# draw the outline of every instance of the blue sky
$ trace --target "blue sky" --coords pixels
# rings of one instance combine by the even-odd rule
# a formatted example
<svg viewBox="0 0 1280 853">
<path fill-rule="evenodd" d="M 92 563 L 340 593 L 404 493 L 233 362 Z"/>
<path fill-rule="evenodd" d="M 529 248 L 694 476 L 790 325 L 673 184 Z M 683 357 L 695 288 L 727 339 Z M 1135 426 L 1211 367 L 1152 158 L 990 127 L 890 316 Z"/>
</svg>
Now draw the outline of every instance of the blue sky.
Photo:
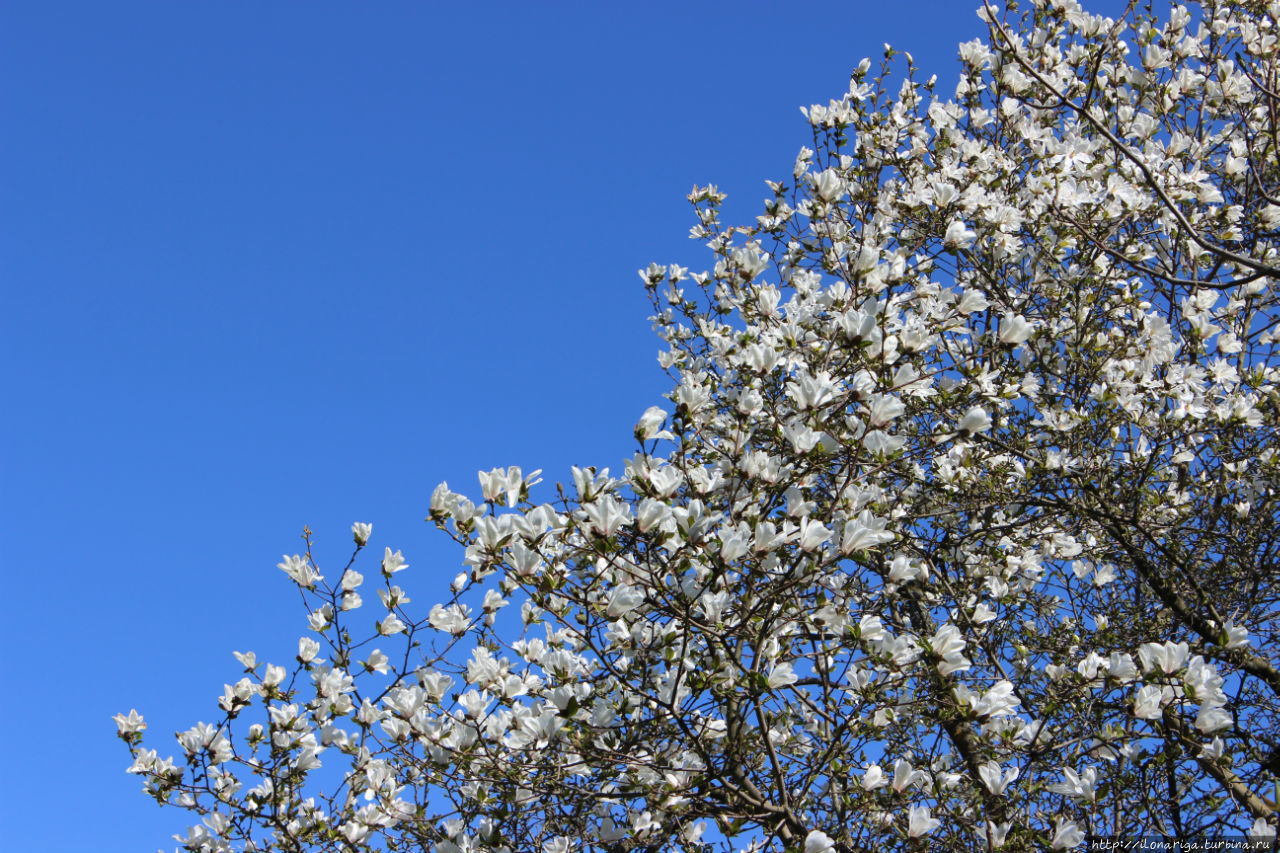
<svg viewBox="0 0 1280 853">
<path fill-rule="evenodd" d="M 770 178 L 788 178 L 796 150 L 811 139 L 798 107 L 840 95 L 856 62 L 891 41 L 951 86 L 956 43 L 981 34 L 974 1 L 806 2 L 798 13 L 770 3 L 166 3 L 24 1 L 0 9 L 0 267 L 4 411 L 0 450 L 3 681 L 0 828 L 7 850 L 101 852 L 170 849 L 189 817 L 143 798 L 110 715 L 136 707 L 149 718 L 149 746 L 176 753 L 170 732 L 217 718 L 216 697 L 240 672 L 231 650 L 255 650 L 261 660 L 291 657 L 306 625 L 278 563 L 310 524 L 322 564 L 346 559 L 353 520 L 374 523 L 373 547 L 402 548 L 411 565 L 403 584 L 425 603 L 457 573 L 461 553 L 422 519 L 438 481 L 478 494 L 475 471 L 514 463 L 568 481 L 570 464 L 618 467 L 634 450 L 632 424 L 667 389 L 637 270 L 652 261 L 704 268 L 711 255 L 690 239 L 689 187 L 713 181 L 729 194 L 730 222 L 756 215 Z"/>
</svg>

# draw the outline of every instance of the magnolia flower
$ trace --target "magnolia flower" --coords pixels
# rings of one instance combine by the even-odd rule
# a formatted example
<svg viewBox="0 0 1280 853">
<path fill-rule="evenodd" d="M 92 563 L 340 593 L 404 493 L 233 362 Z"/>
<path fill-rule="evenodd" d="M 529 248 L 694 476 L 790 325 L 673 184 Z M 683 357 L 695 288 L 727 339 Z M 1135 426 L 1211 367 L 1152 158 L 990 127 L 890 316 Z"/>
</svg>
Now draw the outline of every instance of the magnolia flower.
<svg viewBox="0 0 1280 853">
<path fill-rule="evenodd" d="M 984 294 L 979 290 L 965 289 L 960 299 L 956 306 L 956 311 L 962 314 L 968 314 L 978 312 L 986 309 L 990 304 Z"/>
<path fill-rule="evenodd" d="M 393 612 L 376 624 L 377 628 L 379 634 L 387 636 L 393 635 L 401 632 L 405 630 L 406 626 Z"/>
<path fill-rule="evenodd" d="M 631 523 L 632 517 L 630 508 L 627 504 L 619 502 L 611 495 L 604 495 L 592 503 L 584 505 L 582 509 L 594 532 L 603 537 L 610 537 L 621 528 Z"/>
<path fill-rule="evenodd" d="M 544 843 L 542 848 L 544 853 L 568 853 L 575 845 L 572 840 L 564 836 L 556 836 L 556 837 Z"/>
<path fill-rule="evenodd" d="M 506 506 L 515 507 L 526 485 L 526 480 L 519 466 L 510 466 L 504 471 L 499 467 L 487 472 L 477 472 L 485 500 L 494 503 L 500 497 L 504 497 Z M 542 471 L 538 470 L 530 474 L 528 480 L 533 481 Z"/>
<path fill-rule="evenodd" d="M 342 824 L 339 828 L 339 832 L 350 844 L 355 845 L 359 844 L 367 840 L 372 832 L 372 828 L 365 824 L 355 820 L 353 820 Z"/>
<path fill-rule="evenodd" d="M 845 554 L 866 550 L 894 539 L 894 534 L 886 530 L 887 520 L 877 517 L 868 510 L 864 508 L 855 518 L 846 522 L 842 533 L 841 552 Z"/>
<path fill-rule="evenodd" d="M 913 769 L 912 765 L 904 759 L 899 759 L 894 763 L 892 787 L 895 792 L 901 793 L 908 787 L 922 782 L 927 781 L 927 774 L 922 770 Z"/>
<path fill-rule="evenodd" d="M 299 555 L 295 554 L 291 556 L 284 556 L 282 562 L 277 565 L 282 570 L 296 583 L 302 588 L 311 588 L 318 582 L 324 579 L 308 561 Z"/>
<path fill-rule="evenodd" d="M 1082 774 L 1078 775 L 1070 768 L 1063 768 L 1063 781 L 1050 787 L 1050 790 L 1089 803 L 1095 803 L 1096 795 L 1094 788 L 1097 776 L 1096 768 L 1089 767 Z"/>
<path fill-rule="evenodd" d="M 644 601 L 645 597 L 644 590 L 625 584 L 614 588 L 610 593 L 606 607 L 606 615 L 611 619 L 618 619 L 637 609 Z"/>
<path fill-rule="evenodd" d="M 135 709 L 131 709 L 128 715 L 118 714 L 113 717 L 118 727 L 118 734 L 122 737 L 138 733 L 146 728 L 146 724 L 142 716 Z"/>
<path fill-rule="evenodd" d="M 1022 343 L 1028 339 L 1034 331 L 1034 327 L 1022 315 L 1006 314 L 1002 317 L 999 339 L 1001 343 L 1008 345 L 1016 345 Z"/>
<path fill-rule="evenodd" d="M 1013 694 L 1013 684 L 1006 680 L 1001 680 L 979 698 L 971 700 L 974 713 L 981 717 L 988 716 L 992 717 L 1007 716 L 1015 713 L 1020 704 L 1019 700 Z"/>
<path fill-rule="evenodd" d="M 1225 644 L 1227 648 L 1240 648 L 1249 645 L 1249 631 L 1243 626 L 1236 625 L 1233 620 L 1228 619 L 1223 629 L 1226 636 L 1226 642 Z"/>
<path fill-rule="evenodd" d="M 382 564 L 382 571 L 385 577 L 389 577 L 393 574 L 408 568 L 408 564 L 403 557 L 399 550 L 393 553 L 389 547 L 386 547 Z"/>
<path fill-rule="evenodd" d="M 299 652 L 298 650 L 297 658 L 300 662 L 305 664 L 315 660 L 320 648 L 319 642 L 312 638 L 308 637 L 300 637 L 298 643 Z"/>
<path fill-rule="evenodd" d="M 994 760 L 989 760 L 984 764 L 979 766 L 978 773 L 985 787 L 994 795 L 1002 795 L 1009 784 L 1018 778 L 1020 771 L 1019 767 L 1012 767 L 1003 772 L 999 763 Z"/>
<path fill-rule="evenodd" d="M 804 853 L 824 853 L 834 848 L 835 844 L 834 840 L 823 832 L 819 830 L 811 830 L 805 838 L 804 849 Z"/>
<path fill-rule="evenodd" d="M 957 431 L 964 435 L 969 436 L 988 431 L 992 425 L 992 420 L 990 416 L 982 407 L 974 406 L 968 410 L 957 424 Z"/>
<path fill-rule="evenodd" d="M 800 523 L 799 538 L 798 544 L 802 551 L 810 552 L 818 549 L 828 541 L 832 535 L 831 531 L 820 522 L 810 518 L 803 518 Z"/>
<path fill-rule="evenodd" d="M 1151 685 L 1145 685 L 1138 690 L 1135 695 L 1133 708 L 1135 716 L 1141 719 L 1158 719 L 1161 715 L 1161 707 L 1163 692 L 1159 686 Z"/>
<path fill-rule="evenodd" d="M 984 828 L 979 829 L 979 836 L 984 843 L 989 839 L 993 849 L 998 849 L 1003 846 L 1008 833 L 1012 827 L 1012 821 L 1008 821 L 998 824 L 991 821 L 987 821 Z"/>
<path fill-rule="evenodd" d="M 800 679 L 789 662 L 784 662 L 776 665 L 768 672 L 767 682 L 770 689 L 776 689 L 796 683 Z"/>
<path fill-rule="evenodd" d="M 429 614 L 428 619 L 432 627 L 456 636 L 466 632 L 470 626 L 470 608 L 460 603 L 456 603 L 446 607 L 439 604 L 434 605 Z M 395 619 L 394 614 L 388 619 Z"/>
<path fill-rule="evenodd" d="M 351 528 L 355 543 L 359 546 L 363 546 L 367 544 L 371 535 L 372 529 L 372 524 L 366 523 L 354 523 Z"/>
<path fill-rule="evenodd" d="M 1200 707 L 1194 724 L 1196 729 L 1206 734 L 1210 734 L 1228 727 L 1233 723 L 1232 715 L 1223 707 L 1216 703 L 1206 703 Z"/>
<path fill-rule="evenodd" d="M 931 816 L 931 812 L 928 806 L 920 805 L 911 805 L 908 811 L 908 835 L 912 838 L 917 838 L 929 833 L 941 825 L 941 821 Z"/>
<path fill-rule="evenodd" d="M 1151 643 L 1143 644 L 1139 649 L 1139 656 L 1142 662 L 1144 672 L 1149 672 L 1157 667 L 1166 674 L 1171 674 L 1180 670 L 1188 658 L 1189 648 L 1186 642 L 1175 643 L 1167 642 L 1163 644 Z"/>
<path fill-rule="evenodd" d="M 884 786 L 888 781 L 885 776 L 881 767 L 877 764 L 873 764 L 868 766 L 864 772 L 861 783 L 861 787 L 865 790 L 870 791 Z"/>
<path fill-rule="evenodd" d="M 813 176 L 814 191 L 817 197 L 829 203 L 837 200 L 844 194 L 844 181 L 834 169 L 827 169 Z"/>
<path fill-rule="evenodd" d="M 390 660 L 387 656 L 378 649 L 375 649 L 370 652 L 366 661 L 364 661 L 363 666 L 366 670 L 383 674 L 388 672 Z"/>
<path fill-rule="evenodd" d="M 1075 822 L 1064 818 L 1059 818 L 1056 823 L 1052 844 L 1053 850 L 1063 850 L 1076 847 L 1084 841 L 1085 836 L 1083 832 Z"/>
<path fill-rule="evenodd" d="M 970 248 L 976 236 L 976 232 L 968 228 L 962 220 L 953 220 L 947 227 L 944 237 L 944 243 L 948 248 L 960 250 Z"/>
</svg>

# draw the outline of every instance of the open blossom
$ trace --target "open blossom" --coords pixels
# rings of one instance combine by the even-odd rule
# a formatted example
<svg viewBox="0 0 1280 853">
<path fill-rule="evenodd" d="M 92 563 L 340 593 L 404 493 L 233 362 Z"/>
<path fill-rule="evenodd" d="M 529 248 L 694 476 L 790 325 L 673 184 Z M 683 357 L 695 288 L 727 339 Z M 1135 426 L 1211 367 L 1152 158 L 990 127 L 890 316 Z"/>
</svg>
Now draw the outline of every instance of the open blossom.
<svg viewBox="0 0 1280 853">
<path fill-rule="evenodd" d="M 1063 768 L 1063 781 L 1052 786 L 1050 790 L 1090 803 L 1096 800 L 1095 785 L 1097 778 L 1097 772 L 1095 768 L 1089 767 L 1081 774 L 1077 774 L 1070 768 Z"/>
<path fill-rule="evenodd" d="M 291 556 L 285 556 L 278 567 L 288 575 L 298 585 L 305 588 L 311 588 L 318 582 L 324 579 L 305 558 L 295 554 Z"/>
<path fill-rule="evenodd" d="M 941 825 L 941 821 L 932 817 L 930 807 L 922 805 L 911 805 L 908 810 L 908 835 L 912 838 L 919 838 L 931 832 Z"/>
<path fill-rule="evenodd" d="M 827 169 L 813 176 L 814 190 L 817 196 L 826 202 L 834 202 L 844 193 L 844 181 L 834 169 Z"/>
<path fill-rule="evenodd" d="M 299 651 L 297 657 L 299 661 L 305 664 L 315 660 L 320 648 L 319 642 L 312 638 L 308 637 L 301 637 L 298 642 Z"/>
<path fill-rule="evenodd" d="M 393 553 L 387 546 L 382 563 L 382 570 L 385 576 L 389 576 L 393 574 L 408 568 L 408 564 L 399 550 Z"/>
<path fill-rule="evenodd" d="M 957 424 L 957 430 L 966 435 L 973 435 L 988 431 L 992 425 L 992 420 L 989 414 L 981 407 L 975 406 L 968 410 Z"/>
<path fill-rule="evenodd" d="M 1187 660 L 1189 652 L 1188 644 L 1184 642 L 1177 643 L 1167 642 L 1162 644 L 1150 643 L 1143 644 L 1138 651 L 1145 673 L 1157 669 L 1167 674 L 1171 674 L 1180 670 Z"/>
<path fill-rule="evenodd" d="M 820 830 L 811 830 L 805 838 L 804 849 L 804 853 L 826 853 L 834 848 L 835 844 L 834 840 L 825 833 Z"/>
<path fill-rule="evenodd" d="M 674 435 L 668 431 L 659 429 L 667 417 L 667 412 L 662 408 L 655 406 L 651 406 L 644 413 L 635 427 L 636 438 L 642 442 L 657 439 L 674 439 Z"/>
<path fill-rule="evenodd" d="M 146 728 L 146 724 L 142 716 L 135 709 L 130 711 L 128 715 L 120 714 L 115 715 L 114 719 L 118 728 L 118 733 L 122 736 L 131 735 L 142 731 Z"/>
<path fill-rule="evenodd" d="M 768 686 L 772 689 L 778 689 L 795 683 L 799 680 L 799 676 L 795 673 L 792 665 L 788 662 L 782 662 L 770 669 L 767 679 Z"/>
<path fill-rule="evenodd" d="M 1074 848 L 1081 844 L 1085 838 L 1084 833 L 1075 822 L 1064 818 L 1059 818 L 1055 824 L 1052 844 L 1053 850 L 1066 850 Z"/>
<path fill-rule="evenodd" d="M 943 238 L 945 245 L 953 249 L 965 249 L 970 247 L 976 237 L 976 233 L 959 220 L 953 220 L 947 228 Z"/>
<path fill-rule="evenodd" d="M 1018 767 L 1012 767 L 1007 770 L 1002 770 L 1001 766 L 995 760 L 989 760 L 984 764 L 979 766 L 978 773 L 984 785 L 992 794 L 1002 795 L 1010 784 L 1018 778 L 1020 772 Z"/>
<path fill-rule="evenodd" d="M 363 546 L 367 544 L 371 536 L 372 530 L 372 524 L 364 523 L 354 523 L 351 528 L 354 540 L 357 545 Z"/>
<path fill-rule="evenodd" d="M 404 631 L 406 627 L 405 623 L 398 618 L 395 614 L 390 614 L 378 623 L 378 632 L 383 635 L 389 636 Z"/>
<path fill-rule="evenodd" d="M 888 781 L 883 772 L 882 768 L 877 764 L 872 764 L 867 767 L 864 773 L 860 784 L 864 790 L 870 791 L 888 784 Z"/>
<path fill-rule="evenodd" d="M 470 608 L 461 604 L 452 604 L 447 607 L 436 603 L 429 614 L 429 622 L 434 628 L 454 635 L 464 633 L 470 625 Z"/>
<path fill-rule="evenodd" d="M 1021 315 L 1007 314 L 1002 318 L 999 336 L 1000 343 L 1011 345 L 1016 345 L 1022 343 L 1028 339 L 1034 331 L 1034 327 Z"/>
</svg>

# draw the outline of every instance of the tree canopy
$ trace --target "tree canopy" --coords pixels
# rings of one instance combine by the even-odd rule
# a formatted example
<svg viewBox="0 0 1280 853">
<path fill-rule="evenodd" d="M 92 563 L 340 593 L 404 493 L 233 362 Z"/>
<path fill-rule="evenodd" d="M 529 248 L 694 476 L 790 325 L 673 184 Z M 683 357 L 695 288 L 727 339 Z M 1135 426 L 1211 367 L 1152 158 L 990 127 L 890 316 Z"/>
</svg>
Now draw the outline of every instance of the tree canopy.
<svg viewBox="0 0 1280 853">
<path fill-rule="evenodd" d="M 144 747 L 141 716 L 116 717 L 149 794 L 201 817 L 182 840 L 187 850 L 623 851 L 628 850 L 1067 850 L 1088 835 L 1274 836 L 1280 756 L 1277 289 L 1280 281 L 1280 3 L 1242 0 L 1131 8 L 1118 20 L 1090 14 L 1074 0 L 1039 0 L 982 9 L 989 37 L 960 45 L 958 83 L 923 78 L 906 52 L 860 62 L 841 98 L 804 110 L 813 133 L 753 223 L 726 225 L 716 187 L 694 187 L 695 237 L 715 254 L 706 272 L 655 263 L 641 273 L 673 386 L 667 407 L 649 407 L 635 428 L 636 454 L 615 471 L 585 467 L 554 488 L 516 467 L 483 472 L 473 498 L 439 485 L 428 518 L 461 546 L 468 570 L 426 607 L 400 588 L 407 558 L 391 547 L 369 548 L 371 526 L 354 524 L 355 553 L 344 567 L 322 567 L 309 549 L 279 564 L 306 601 L 307 632 L 287 665 L 240 655 L 245 677 L 224 690 L 221 721 L 180 732 L 177 760 Z"/>
</svg>

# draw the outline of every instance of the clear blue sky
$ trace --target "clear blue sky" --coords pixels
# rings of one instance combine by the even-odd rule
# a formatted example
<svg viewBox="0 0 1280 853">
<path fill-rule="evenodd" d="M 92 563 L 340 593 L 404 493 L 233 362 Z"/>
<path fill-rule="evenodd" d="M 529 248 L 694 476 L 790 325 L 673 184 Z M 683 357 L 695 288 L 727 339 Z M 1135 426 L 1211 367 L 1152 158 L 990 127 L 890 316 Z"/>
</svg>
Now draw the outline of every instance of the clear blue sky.
<svg viewBox="0 0 1280 853">
<path fill-rule="evenodd" d="M 305 622 L 277 562 L 309 523 L 322 561 L 345 558 L 353 520 L 374 523 L 373 547 L 402 548 L 411 565 L 404 584 L 424 604 L 457 572 L 461 554 L 423 519 L 435 483 L 478 492 L 475 470 L 514 463 L 566 481 L 571 463 L 618 467 L 633 451 L 632 424 L 667 389 L 637 270 L 655 260 L 704 269 L 711 255 L 690 239 L 689 187 L 712 181 L 728 192 L 735 222 L 759 213 L 766 178 L 788 178 L 795 153 L 810 135 L 797 107 L 839 96 L 855 63 L 892 41 L 952 87 L 956 44 L 981 33 L 972 0 L 776 3 L 601 3 L 71 2 L 16 0 L 0 8 L 0 283 L 3 287 L 0 565 L 3 569 L 0 842 L 5 850 L 69 853 L 170 849 L 189 816 L 144 799 L 109 717 L 136 706 L 150 721 L 150 746 L 176 753 L 170 732 L 217 717 L 216 696 L 240 674 L 232 649 L 288 659 Z"/>
</svg>

